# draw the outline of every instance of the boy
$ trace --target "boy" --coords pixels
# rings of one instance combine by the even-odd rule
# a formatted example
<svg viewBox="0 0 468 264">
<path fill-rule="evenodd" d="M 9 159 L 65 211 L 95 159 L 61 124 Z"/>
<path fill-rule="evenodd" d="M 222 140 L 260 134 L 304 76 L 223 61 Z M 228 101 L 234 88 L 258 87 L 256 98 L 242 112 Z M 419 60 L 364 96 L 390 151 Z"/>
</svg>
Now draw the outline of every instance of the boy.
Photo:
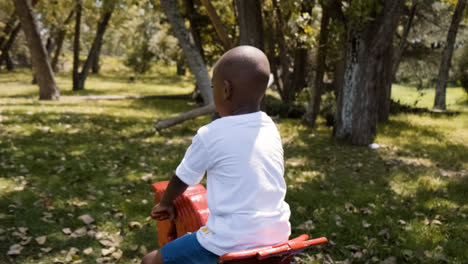
<svg viewBox="0 0 468 264">
<path fill-rule="evenodd" d="M 227 51 L 214 66 L 212 82 L 214 102 L 220 118 L 199 129 L 170 182 L 159 204 L 152 209 L 152 216 L 158 220 L 173 219 L 177 216 L 172 201 L 186 190 L 187 186 L 197 184 L 207 171 L 207 200 L 210 213 L 207 224 L 195 233 L 185 235 L 165 245 L 158 251 L 153 251 L 144 257 L 142 264 L 201 263 L 205 264 L 216 263 L 218 258 L 225 253 L 276 244 L 287 241 L 290 234 L 290 226 L 289 222 L 290 210 L 288 205 L 284 200 L 286 189 L 283 173 L 283 151 L 280 136 L 274 123 L 266 114 L 260 111 L 260 103 L 267 87 L 270 71 L 268 60 L 262 50 L 249 46 L 240 46 Z"/>
</svg>

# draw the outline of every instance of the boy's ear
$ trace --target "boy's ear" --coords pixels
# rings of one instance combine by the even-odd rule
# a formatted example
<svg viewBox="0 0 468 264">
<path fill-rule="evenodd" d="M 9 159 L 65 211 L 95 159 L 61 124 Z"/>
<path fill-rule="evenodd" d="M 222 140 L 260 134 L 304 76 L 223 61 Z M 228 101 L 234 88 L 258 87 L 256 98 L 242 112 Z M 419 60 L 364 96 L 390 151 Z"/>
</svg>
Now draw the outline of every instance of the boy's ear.
<svg viewBox="0 0 468 264">
<path fill-rule="evenodd" d="M 225 80 L 224 81 L 224 100 L 230 100 L 232 96 L 232 87 L 229 81 Z"/>
</svg>

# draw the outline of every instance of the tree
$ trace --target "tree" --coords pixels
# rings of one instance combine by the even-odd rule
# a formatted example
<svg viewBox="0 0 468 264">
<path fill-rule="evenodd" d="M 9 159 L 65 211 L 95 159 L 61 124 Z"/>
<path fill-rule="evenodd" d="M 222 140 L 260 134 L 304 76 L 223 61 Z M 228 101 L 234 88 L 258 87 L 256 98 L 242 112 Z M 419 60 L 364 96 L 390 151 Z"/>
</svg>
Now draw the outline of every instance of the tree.
<svg viewBox="0 0 468 264">
<path fill-rule="evenodd" d="M 313 30 L 311 25 L 313 20 L 311 14 L 314 3 L 313 1 L 304 1 L 301 5 L 296 5 L 292 2 L 286 1 L 271 0 L 271 12 L 264 12 L 266 23 L 267 47 L 266 52 L 270 60 L 271 70 L 275 80 L 275 88 L 279 92 L 282 102 L 287 110 L 294 102 L 297 94 L 302 91 L 306 84 L 307 73 L 310 67 L 309 54 L 309 50 L 312 46 Z M 303 21 L 300 23 L 295 21 Z"/>
<path fill-rule="evenodd" d="M 439 71 L 436 88 L 435 99 L 434 104 L 434 108 L 446 109 L 446 92 L 447 82 L 449 74 L 453 52 L 458 30 L 463 14 L 466 4 L 467 0 L 458 0 L 452 19 L 448 33 L 446 42 L 442 56 Z"/>
<path fill-rule="evenodd" d="M 102 44 L 103 37 L 113 12 L 116 4 L 116 0 L 104 0 L 102 6 L 102 11 L 101 16 L 98 22 L 96 34 L 86 60 L 80 73 L 77 74 L 78 80 L 73 82 L 73 91 L 84 90 L 84 85 L 90 70 L 94 61 L 99 54 Z M 77 14 L 78 17 L 78 11 Z"/>
<path fill-rule="evenodd" d="M 313 90 L 312 97 L 309 103 L 306 113 L 303 118 L 304 123 L 312 127 L 315 126 L 315 122 L 320 111 L 321 98 L 322 96 L 324 83 L 323 80 L 325 71 L 325 67 L 327 54 L 327 46 L 329 31 L 329 25 L 331 17 L 330 14 L 332 6 L 331 4 L 324 1 L 321 2 L 322 8 L 322 13 L 318 46 L 316 68 L 314 85 Z"/>
<path fill-rule="evenodd" d="M 174 33 L 177 38 L 182 49 L 187 59 L 190 69 L 195 76 L 196 80 L 196 84 L 199 88 L 205 105 L 209 105 L 213 102 L 213 98 L 211 88 L 211 80 L 202 57 L 195 45 L 193 37 L 188 30 L 185 25 L 183 18 L 178 9 L 176 1 L 170 1 L 162 0 L 161 5 L 170 23 Z"/>
<path fill-rule="evenodd" d="M 72 76 L 73 82 L 73 88 L 72 88 L 74 91 L 79 90 L 79 80 L 80 76 L 79 71 L 79 62 L 80 44 L 81 22 L 82 11 L 83 5 L 82 0 L 76 0 L 75 13 L 76 11 L 75 20 L 75 29 L 74 33 L 73 52 L 73 72 Z"/>
<path fill-rule="evenodd" d="M 347 144 L 360 145 L 366 145 L 372 143 L 375 137 L 379 106 L 379 96 L 388 96 L 388 81 L 392 78 L 385 78 L 386 82 L 383 86 L 380 78 L 384 75 L 391 75 L 391 67 L 387 66 L 389 60 L 385 58 L 391 50 L 393 37 L 405 0 L 385 1 L 376 0 L 371 2 L 351 1 L 346 12 L 346 44 L 344 82 L 338 93 L 336 119 L 334 132 L 337 139 Z"/>
<path fill-rule="evenodd" d="M 408 41 L 407 41 L 411 28 L 412 27 L 414 18 L 419 5 L 419 0 L 412 0 L 412 4 L 409 10 L 408 14 L 408 18 L 401 36 L 399 43 L 394 52 L 393 60 L 392 79 L 393 80 L 397 79 L 396 78 L 396 74 L 398 70 L 403 52 L 405 51 L 408 45 Z"/>
<path fill-rule="evenodd" d="M 67 25 L 73 20 L 73 17 L 75 13 L 75 9 L 72 9 L 67 17 L 63 23 L 62 27 L 59 29 L 55 39 L 56 45 L 56 47 L 54 55 L 51 61 L 51 65 L 54 72 L 57 72 L 57 67 L 59 59 L 67 31 L 65 27 Z"/>
<path fill-rule="evenodd" d="M 50 65 L 45 47 L 43 46 L 38 28 L 36 19 L 33 12 L 31 3 L 27 0 L 14 0 L 15 10 L 20 20 L 21 26 L 24 32 L 31 55 L 34 71 L 39 87 L 39 99 L 44 100 L 59 100 L 59 89 L 56 84 L 53 72 Z"/>
<path fill-rule="evenodd" d="M 222 43 L 225 50 L 226 51 L 232 48 L 234 46 L 229 38 L 227 33 L 222 22 L 213 6 L 209 0 L 201 0 L 201 2 L 207 11 L 207 13 L 214 27 L 219 38 Z"/>
<path fill-rule="evenodd" d="M 263 30 L 263 26 L 261 10 L 261 4 L 259 0 L 235 0 L 236 5 L 238 12 L 238 19 L 240 35 L 240 45 L 250 45 L 258 48 L 262 50 L 264 49 Z"/>
</svg>

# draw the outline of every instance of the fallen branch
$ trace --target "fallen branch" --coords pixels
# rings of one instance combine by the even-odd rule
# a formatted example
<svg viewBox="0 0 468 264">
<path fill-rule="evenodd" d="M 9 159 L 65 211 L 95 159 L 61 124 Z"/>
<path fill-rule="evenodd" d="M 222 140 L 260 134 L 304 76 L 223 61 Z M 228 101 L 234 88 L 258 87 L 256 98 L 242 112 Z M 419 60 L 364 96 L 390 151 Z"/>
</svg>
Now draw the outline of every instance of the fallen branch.
<svg viewBox="0 0 468 264">
<path fill-rule="evenodd" d="M 193 96 L 191 92 L 190 94 L 185 94 L 163 95 L 158 95 L 138 96 L 116 95 L 99 95 L 77 96 L 63 96 L 63 98 L 77 99 L 82 100 L 145 100 L 160 99 L 181 100 L 185 100 L 192 99 Z"/>
<path fill-rule="evenodd" d="M 173 117 L 165 119 L 158 119 L 154 126 L 158 131 L 167 128 L 184 122 L 188 120 L 194 119 L 200 116 L 205 115 L 211 114 L 215 112 L 215 108 L 214 104 L 210 104 L 202 107 L 191 110 L 178 116 Z M 269 87 L 273 84 L 274 80 L 273 74 L 270 74 L 270 77 L 268 82 L 267 87 Z"/>
<path fill-rule="evenodd" d="M 160 119 L 155 123 L 155 127 L 157 131 L 167 128 L 184 122 L 188 120 L 194 119 L 197 117 L 204 115 L 210 114 L 215 112 L 215 108 L 214 104 L 210 104 L 208 105 L 194 109 L 177 116 L 165 119 Z"/>
</svg>

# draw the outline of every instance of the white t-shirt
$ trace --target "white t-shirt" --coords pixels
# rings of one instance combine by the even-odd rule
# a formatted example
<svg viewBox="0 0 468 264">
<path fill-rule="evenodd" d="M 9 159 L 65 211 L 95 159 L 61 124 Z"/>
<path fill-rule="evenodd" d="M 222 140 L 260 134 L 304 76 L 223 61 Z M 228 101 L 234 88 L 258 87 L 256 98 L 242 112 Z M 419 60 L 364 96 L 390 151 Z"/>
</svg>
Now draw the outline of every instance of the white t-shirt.
<svg viewBox="0 0 468 264">
<path fill-rule="evenodd" d="M 290 207 L 284 200 L 286 191 L 286 185 L 284 179 L 283 150 L 280 135 L 274 123 L 269 116 L 262 111 L 248 114 L 223 117 L 199 129 L 179 166 L 177 167 L 176 174 L 182 181 L 189 185 L 193 185 L 200 182 L 206 171 L 207 175 L 207 200 L 210 213 L 207 223 L 197 233 L 197 239 L 204 248 L 218 255 L 222 255 L 229 252 L 282 243 L 288 240 L 290 233 Z"/>
</svg>

